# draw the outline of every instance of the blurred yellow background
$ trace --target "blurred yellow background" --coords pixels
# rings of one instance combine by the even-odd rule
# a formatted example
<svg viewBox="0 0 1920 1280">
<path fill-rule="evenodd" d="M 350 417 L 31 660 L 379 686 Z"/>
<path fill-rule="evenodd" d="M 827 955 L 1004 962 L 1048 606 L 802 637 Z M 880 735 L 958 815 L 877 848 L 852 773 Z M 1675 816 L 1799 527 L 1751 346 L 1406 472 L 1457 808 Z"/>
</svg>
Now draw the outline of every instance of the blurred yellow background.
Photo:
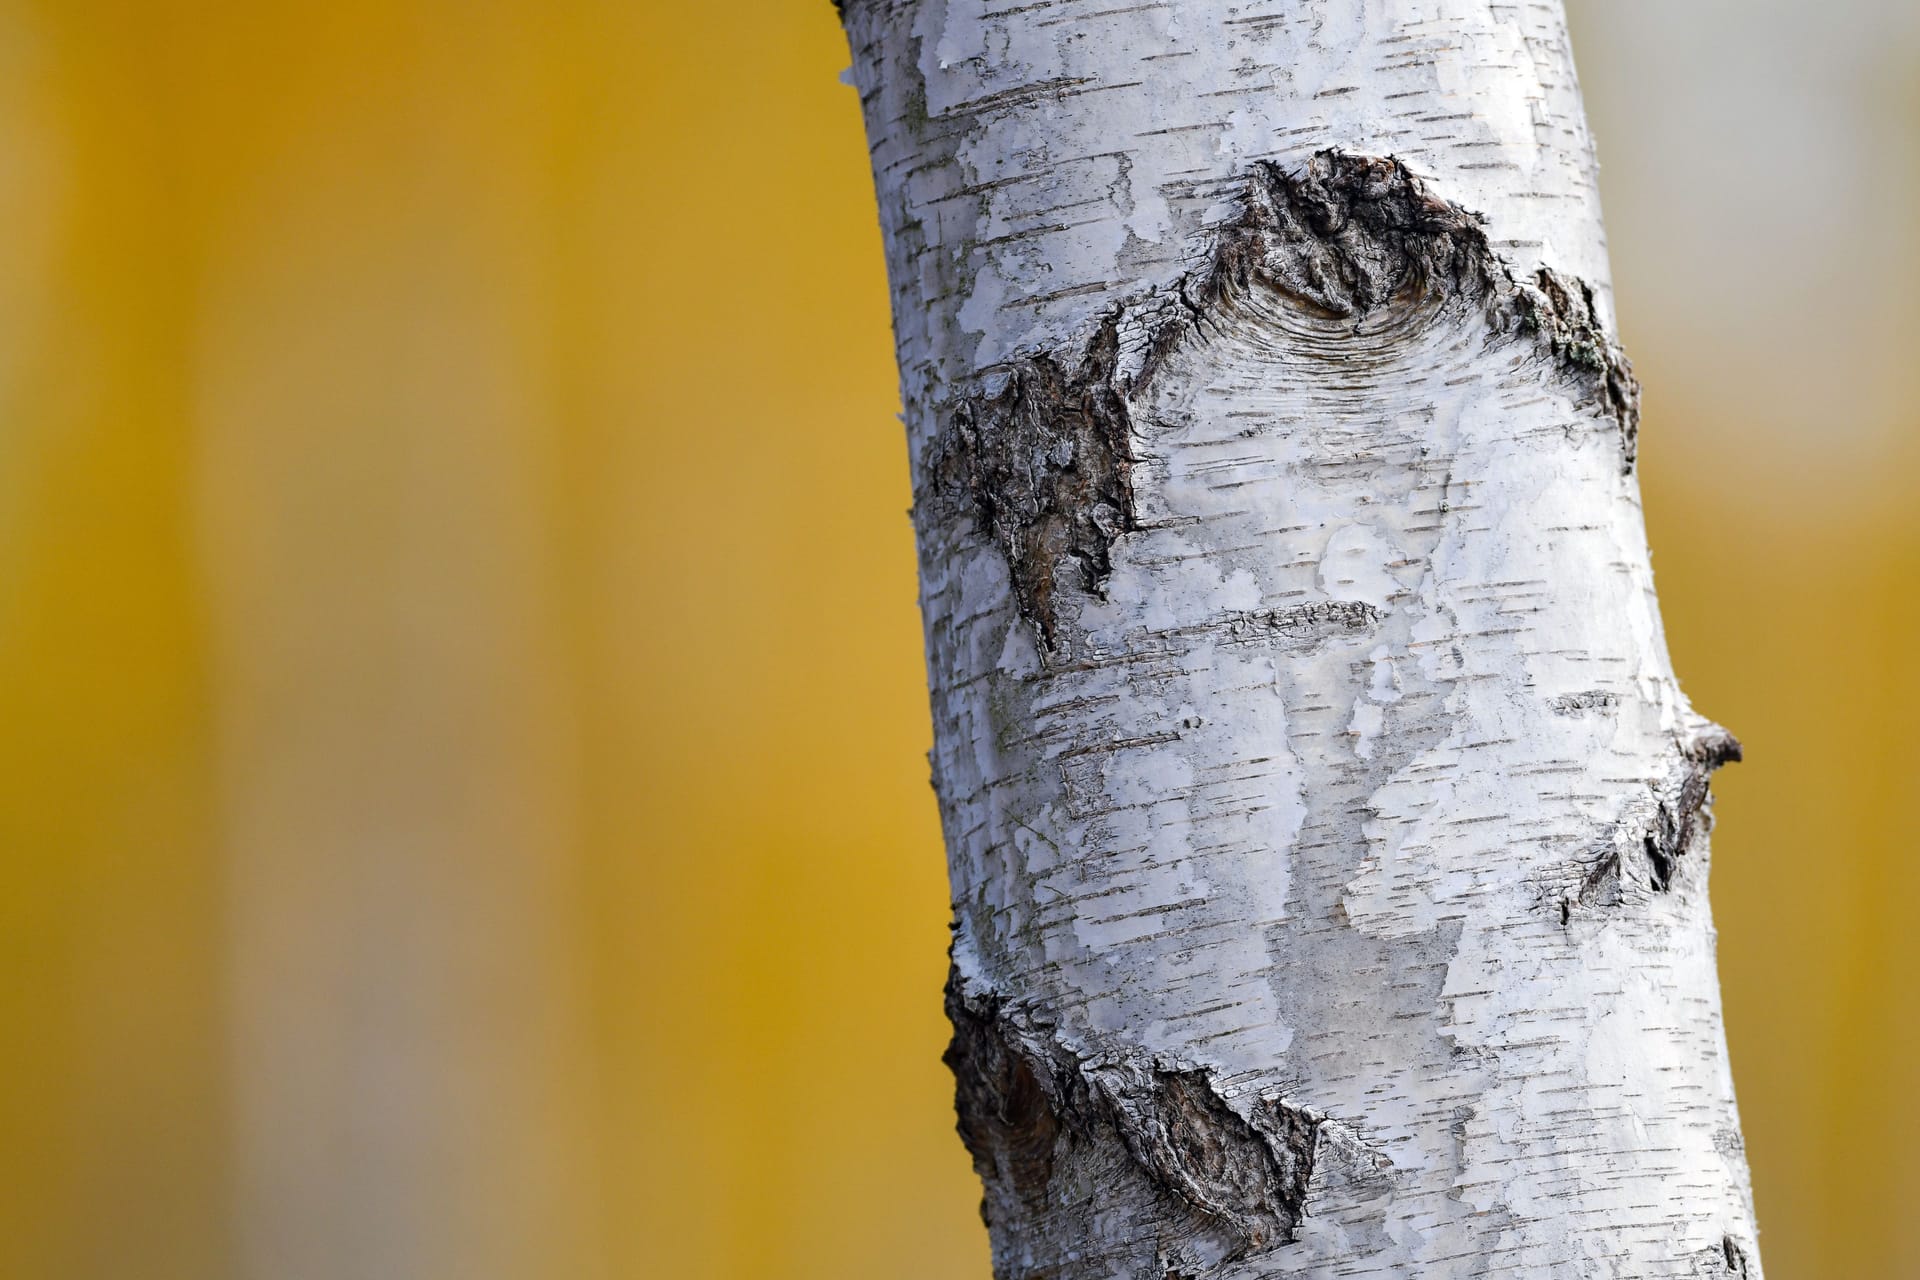
<svg viewBox="0 0 1920 1280">
<path fill-rule="evenodd" d="M 945 875 L 923 753 L 929 739 L 881 254 L 844 45 L 828 0 L 699 5 L 648 0 L 339 0 L 325 7 L 216 0 L 3 0 L 0 25 L 0 1276 L 69 1278 L 984 1278 L 976 1184 L 952 1128 L 944 1067 Z M 1907 1209 L 1920 1194 L 1916 781 L 1920 264 L 1910 232 L 1920 184 L 1920 22 L 1872 0 L 1818 6 L 1577 0 L 1576 40 L 1603 159 L 1623 329 L 1648 386 L 1642 477 L 1671 640 L 1694 702 L 1743 736 L 1750 762 L 1721 776 L 1714 884 L 1731 1039 L 1772 1276 L 1920 1275 Z"/>
</svg>

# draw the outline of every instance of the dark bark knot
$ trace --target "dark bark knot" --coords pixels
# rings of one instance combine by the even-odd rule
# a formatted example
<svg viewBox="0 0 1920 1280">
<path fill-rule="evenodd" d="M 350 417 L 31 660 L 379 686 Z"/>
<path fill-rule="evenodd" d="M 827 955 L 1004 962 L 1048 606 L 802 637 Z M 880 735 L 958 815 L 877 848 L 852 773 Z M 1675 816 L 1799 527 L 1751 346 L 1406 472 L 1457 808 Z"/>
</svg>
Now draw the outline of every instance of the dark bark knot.
<svg viewBox="0 0 1920 1280">
<path fill-rule="evenodd" d="M 1198 296 L 1214 306 L 1257 284 L 1274 288 L 1330 316 L 1359 318 L 1390 303 L 1434 295 L 1483 293 L 1500 270 L 1477 215 L 1435 196 L 1398 160 L 1322 151 L 1294 175 L 1267 161 L 1256 165 L 1239 218 L 1221 234 L 1210 273 L 1199 284 Z"/>
<path fill-rule="evenodd" d="M 1103 597 L 1115 541 L 1137 526 L 1132 477 L 1134 429 L 1129 401 L 1147 388 L 1166 356 L 1187 339 L 1203 339 L 1222 314 L 1252 290 L 1269 290 L 1316 315 L 1357 320 L 1388 306 L 1462 300 L 1485 317 L 1490 341 L 1513 338 L 1529 342 L 1588 403 L 1617 423 L 1624 468 L 1631 470 L 1637 448 L 1639 390 L 1630 363 L 1601 326 L 1590 286 L 1543 269 L 1522 280 L 1493 252 L 1479 215 L 1441 199 L 1397 160 L 1322 151 L 1295 174 L 1264 161 L 1253 168 L 1237 216 L 1215 229 L 1205 267 L 1117 304 L 1100 316 L 1082 350 L 1030 356 L 992 370 L 998 389 L 953 402 L 928 457 L 926 480 L 935 496 L 969 506 L 1006 560 L 1019 609 L 1050 652 L 1056 645 L 1067 590 Z"/>
<path fill-rule="evenodd" d="M 1045 1265 L 1022 1261 L 998 1247 L 1004 1242 L 1047 1240 L 1064 1252 L 1082 1237 L 1095 1248 L 1095 1216 L 1129 1203 L 1162 1272 L 1201 1275 L 1230 1261 L 1288 1243 L 1304 1212 L 1320 1117 L 1304 1108 L 1258 1099 L 1244 1112 L 1227 1100 L 1204 1069 L 1086 1058 L 1070 1049 L 1039 1017 L 997 996 L 969 993 L 956 973 L 947 987 L 947 1011 L 955 1032 L 944 1059 L 955 1075 L 958 1128 L 986 1189 L 982 1210 L 996 1241 L 996 1276 L 1047 1275 Z"/>
</svg>

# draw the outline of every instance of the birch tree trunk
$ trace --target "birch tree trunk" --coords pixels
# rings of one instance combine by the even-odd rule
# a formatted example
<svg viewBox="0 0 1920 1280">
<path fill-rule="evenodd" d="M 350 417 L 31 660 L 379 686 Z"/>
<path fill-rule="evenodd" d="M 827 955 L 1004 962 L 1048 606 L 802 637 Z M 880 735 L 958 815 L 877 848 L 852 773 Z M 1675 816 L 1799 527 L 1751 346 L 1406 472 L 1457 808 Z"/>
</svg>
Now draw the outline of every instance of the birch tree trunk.
<svg viewBox="0 0 1920 1280">
<path fill-rule="evenodd" d="M 845 0 L 884 231 L 912 464 L 935 744 L 931 762 L 948 844 L 955 916 L 948 1006 L 961 1133 L 983 1180 L 996 1275 L 1074 1280 L 1347 1276 L 1759 1276 L 1755 1229 L 1720 1015 L 1707 896 L 1708 773 L 1740 752 L 1731 735 L 1693 713 L 1670 672 L 1634 478 L 1638 386 L 1614 339 L 1594 164 L 1559 3 L 1472 4 L 1462 0 Z"/>
</svg>

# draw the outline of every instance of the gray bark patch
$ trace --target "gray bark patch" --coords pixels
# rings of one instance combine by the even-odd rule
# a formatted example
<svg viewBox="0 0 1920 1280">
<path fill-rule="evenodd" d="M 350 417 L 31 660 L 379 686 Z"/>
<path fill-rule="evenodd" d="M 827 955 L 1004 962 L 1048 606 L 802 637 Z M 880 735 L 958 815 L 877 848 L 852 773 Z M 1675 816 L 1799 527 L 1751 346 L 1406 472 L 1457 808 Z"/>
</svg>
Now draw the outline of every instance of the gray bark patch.
<svg viewBox="0 0 1920 1280">
<path fill-rule="evenodd" d="M 947 1011 L 955 1032 L 944 1059 L 955 1075 L 958 1128 L 986 1189 L 981 1211 L 993 1237 L 995 1274 L 1005 1280 L 1050 1275 L 1061 1262 L 1105 1261 L 1122 1273 L 1197 1280 L 1238 1259 L 1286 1244 L 1302 1218 L 1322 1117 L 1305 1108 L 1257 1098 L 1236 1107 L 1204 1069 L 1170 1064 L 1088 1058 L 1070 1048 L 1041 1017 L 996 995 L 970 993 L 956 973 L 947 986 Z"/>
</svg>

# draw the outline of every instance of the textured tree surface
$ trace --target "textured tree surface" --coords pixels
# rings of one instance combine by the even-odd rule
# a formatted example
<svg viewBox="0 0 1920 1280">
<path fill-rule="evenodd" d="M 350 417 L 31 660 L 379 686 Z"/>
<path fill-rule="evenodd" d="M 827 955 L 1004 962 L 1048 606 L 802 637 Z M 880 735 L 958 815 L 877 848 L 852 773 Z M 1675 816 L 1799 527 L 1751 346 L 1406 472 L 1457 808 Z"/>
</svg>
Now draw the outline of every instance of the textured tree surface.
<svg viewBox="0 0 1920 1280">
<path fill-rule="evenodd" d="M 848 0 L 845 9 L 885 232 L 912 465 L 940 800 L 956 910 L 949 1010 L 961 1132 L 982 1178 L 997 1275 L 1008 1277 L 1759 1276 L 1750 1195 L 1722 1033 L 1707 898 L 1708 775 L 1740 748 L 1684 701 L 1665 654 L 1634 474 L 1639 389 L 1614 339 L 1592 159 L 1558 4 L 1308 0 L 1271 4 Z"/>
</svg>

